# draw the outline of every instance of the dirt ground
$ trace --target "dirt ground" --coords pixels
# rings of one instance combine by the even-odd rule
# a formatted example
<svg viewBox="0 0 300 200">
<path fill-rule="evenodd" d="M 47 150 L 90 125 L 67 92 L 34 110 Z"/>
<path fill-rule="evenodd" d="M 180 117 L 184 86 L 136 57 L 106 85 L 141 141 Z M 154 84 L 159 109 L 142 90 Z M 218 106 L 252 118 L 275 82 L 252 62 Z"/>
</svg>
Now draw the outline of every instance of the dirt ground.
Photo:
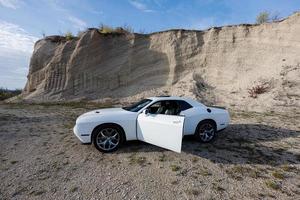
<svg viewBox="0 0 300 200">
<path fill-rule="evenodd" d="M 0 104 L 0 199 L 274 199 L 300 199 L 300 113 L 262 113 L 231 111 L 232 124 L 225 130 L 210 144 L 203 144 L 196 142 L 191 138 L 184 138 L 182 152 L 180 154 L 137 141 L 124 144 L 121 149 L 113 153 L 107 154 L 100 153 L 91 145 L 82 145 L 77 138 L 73 135 L 72 130 L 76 117 L 88 109 L 74 106 L 48 105 Z"/>
</svg>

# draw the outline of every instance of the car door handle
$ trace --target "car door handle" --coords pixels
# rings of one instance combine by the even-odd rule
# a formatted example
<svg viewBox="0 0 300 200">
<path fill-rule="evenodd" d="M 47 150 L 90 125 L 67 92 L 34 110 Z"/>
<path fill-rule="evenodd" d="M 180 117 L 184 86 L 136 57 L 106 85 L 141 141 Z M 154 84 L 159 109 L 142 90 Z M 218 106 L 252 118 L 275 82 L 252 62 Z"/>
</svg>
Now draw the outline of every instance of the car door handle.
<svg viewBox="0 0 300 200">
<path fill-rule="evenodd" d="M 180 120 L 176 121 L 173 121 L 173 123 L 177 124 L 181 122 Z"/>
</svg>

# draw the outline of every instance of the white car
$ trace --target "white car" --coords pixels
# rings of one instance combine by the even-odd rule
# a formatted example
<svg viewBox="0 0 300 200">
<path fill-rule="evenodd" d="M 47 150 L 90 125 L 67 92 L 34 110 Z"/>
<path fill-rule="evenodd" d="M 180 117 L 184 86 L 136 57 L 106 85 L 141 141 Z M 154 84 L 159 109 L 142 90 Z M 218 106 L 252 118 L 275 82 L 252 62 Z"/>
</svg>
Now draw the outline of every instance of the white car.
<svg viewBox="0 0 300 200">
<path fill-rule="evenodd" d="M 97 149 L 103 152 L 110 152 L 116 150 L 123 142 L 133 140 L 139 140 L 177 152 L 181 152 L 182 139 L 184 135 L 194 135 L 197 140 L 203 142 L 208 142 L 214 139 L 217 132 L 227 127 L 229 123 L 230 119 L 228 111 L 224 108 L 220 107 L 208 107 L 194 100 L 180 97 L 160 96 L 142 100 L 128 107 L 101 109 L 88 112 L 78 117 L 74 129 L 74 133 L 82 143 L 93 143 Z"/>
</svg>

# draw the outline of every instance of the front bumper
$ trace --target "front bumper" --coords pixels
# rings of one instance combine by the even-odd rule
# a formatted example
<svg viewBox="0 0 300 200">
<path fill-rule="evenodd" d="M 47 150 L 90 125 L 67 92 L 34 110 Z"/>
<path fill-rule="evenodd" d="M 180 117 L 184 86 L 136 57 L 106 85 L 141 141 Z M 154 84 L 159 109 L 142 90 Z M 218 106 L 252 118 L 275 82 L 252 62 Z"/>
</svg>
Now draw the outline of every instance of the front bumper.
<svg viewBox="0 0 300 200">
<path fill-rule="evenodd" d="M 87 134 L 80 130 L 81 129 L 77 126 L 79 125 L 75 125 L 73 129 L 73 131 L 77 138 L 83 143 L 91 143 L 91 138 L 90 134 Z"/>
</svg>

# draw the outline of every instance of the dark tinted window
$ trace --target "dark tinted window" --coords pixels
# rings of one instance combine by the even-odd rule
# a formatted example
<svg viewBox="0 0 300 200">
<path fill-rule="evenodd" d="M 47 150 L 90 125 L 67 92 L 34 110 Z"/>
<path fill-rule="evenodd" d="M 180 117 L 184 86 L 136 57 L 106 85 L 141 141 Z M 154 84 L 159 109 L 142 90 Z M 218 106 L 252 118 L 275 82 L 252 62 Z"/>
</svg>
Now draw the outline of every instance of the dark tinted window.
<svg viewBox="0 0 300 200">
<path fill-rule="evenodd" d="M 134 104 L 127 107 L 123 107 L 123 109 L 128 110 L 126 111 L 137 112 L 150 103 L 152 100 L 148 99 L 144 99 L 136 103 L 134 103 Z"/>
<path fill-rule="evenodd" d="M 192 106 L 188 103 L 182 100 L 178 100 L 180 101 L 177 101 L 180 107 L 180 111 L 182 111 L 192 108 Z"/>
</svg>

